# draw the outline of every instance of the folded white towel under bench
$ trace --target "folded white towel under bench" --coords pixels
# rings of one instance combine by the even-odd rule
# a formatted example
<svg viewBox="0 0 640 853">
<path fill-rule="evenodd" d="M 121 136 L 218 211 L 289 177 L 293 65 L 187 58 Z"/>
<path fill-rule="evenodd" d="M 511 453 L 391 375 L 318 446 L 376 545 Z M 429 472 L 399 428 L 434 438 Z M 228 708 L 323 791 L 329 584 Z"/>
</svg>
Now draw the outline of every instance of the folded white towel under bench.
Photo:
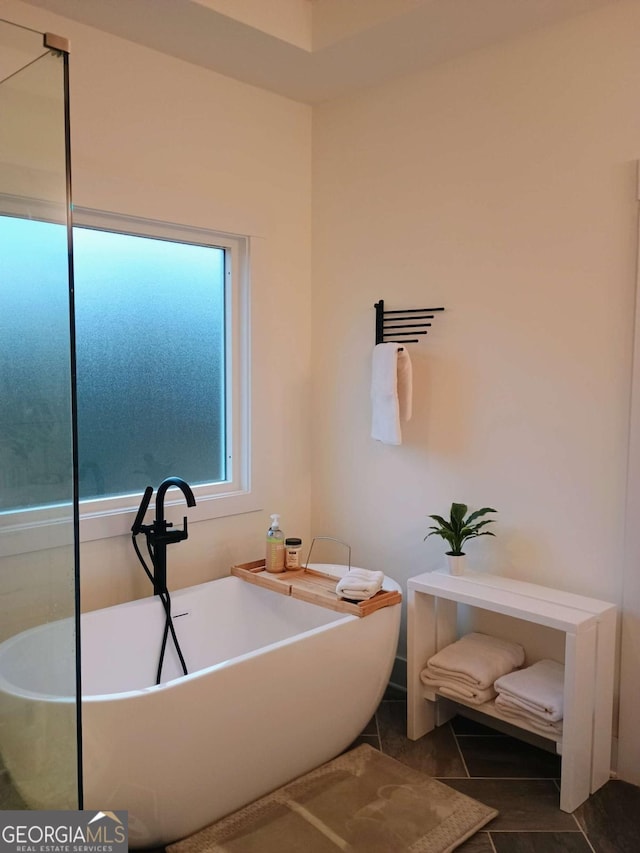
<svg viewBox="0 0 640 853">
<path fill-rule="evenodd" d="M 384 576 L 383 572 L 379 571 L 372 571 L 359 568 L 352 568 L 338 582 L 336 588 L 336 593 L 340 598 L 358 601 L 366 600 L 374 596 L 382 587 Z"/>
<path fill-rule="evenodd" d="M 478 632 L 472 632 L 442 649 L 428 660 L 427 669 L 431 678 L 442 677 L 448 679 L 454 678 L 484 690 L 491 687 L 497 678 L 521 666 L 525 657 L 523 647 L 518 644 Z"/>
<path fill-rule="evenodd" d="M 495 697 L 495 690 L 491 687 L 484 689 L 479 688 L 459 679 L 439 677 L 435 678 L 430 677 L 428 670 L 424 669 L 420 675 L 420 679 L 425 686 L 436 689 L 441 693 L 446 696 L 453 699 L 458 699 L 473 704 L 479 705 L 489 701 Z"/>
<path fill-rule="evenodd" d="M 562 735 L 563 729 L 563 724 L 562 720 L 556 721 L 550 721 L 542 719 L 539 715 L 534 714 L 518 708 L 509 702 L 504 700 L 501 694 L 498 694 L 495 700 L 495 707 L 502 718 L 517 725 L 522 723 L 526 723 L 534 730 L 544 735 Z"/>
<path fill-rule="evenodd" d="M 557 722 L 563 718 L 564 679 L 564 666 L 552 660 L 543 659 L 524 669 L 504 675 L 496 680 L 495 687 L 499 695 L 495 704 L 502 709 L 511 708 L 529 713 L 545 722 Z"/>
<path fill-rule="evenodd" d="M 445 695 L 475 704 L 481 704 L 490 700 L 496 696 L 494 685 L 496 679 L 522 665 L 525 657 L 524 649 L 518 644 L 478 632 L 472 632 L 442 649 L 429 659 L 425 668 L 420 675 L 421 680 L 426 686 L 438 689 Z"/>
</svg>

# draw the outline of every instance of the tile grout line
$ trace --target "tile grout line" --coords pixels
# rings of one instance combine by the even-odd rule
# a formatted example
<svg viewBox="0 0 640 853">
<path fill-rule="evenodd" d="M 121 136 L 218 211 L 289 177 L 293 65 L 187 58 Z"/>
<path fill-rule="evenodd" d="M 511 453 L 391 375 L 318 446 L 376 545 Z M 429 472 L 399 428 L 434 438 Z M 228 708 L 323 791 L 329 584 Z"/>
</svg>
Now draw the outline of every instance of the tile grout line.
<svg viewBox="0 0 640 853">
<path fill-rule="evenodd" d="M 451 776 L 440 776 L 436 778 L 445 779 L 462 779 L 469 778 L 475 781 L 505 781 L 528 782 L 550 782 L 557 786 L 557 781 L 555 777 L 543 777 L 539 776 L 525 777 L 518 776 L 514 777 L 504 776 L 471 776 L 467 777 L 463 776 Z"/>
<path fill-rule="evenodd" d="M 437 776 L 433 777 L 446 781 L 447 779 L 454 780 L 463 780 L 468 779 L 481 782 L 491 781 L 530 782 L 550 782 L 555 784 L 556 780 L 550 777 L 517 777 L 495 776 L 461 776 L 450 775 L 446 776 Z"/>
<path fill-rule="evenodd" d="M 471 776 L 459 743 L 456 732 L 450 722 L 447 724 L 454 738 L 455 743 L 464 769 L 467 774 L 467 778 L 471 778 Z M 459 778 L 464 778 L 463 776 Z"/>
<path fill-rule="evenodd" d="M 571 813 L 571 816 L 574 820 L 578 828 L 578 831 L 582 834 L 590 849 L 592 853 L 596 853 L 595 849 L 591 843 L 587 833 L 578 820 L 576 816 L 575 811 Z M 560 786 L 558 780 L 554 780 L 559 792 L 561 791 Z"/>
<path fill-rule="evenodd" d="M 496 849 L 491 833 L 491 831 L 488 831 L 487 835 L 488 835 L 489 842 L 491 846 L 492 853 L 497 853 Z"/>
<path fill-rule="evenodd" d="M 494 829 L 490 831 L 497 835 L 516 834 L 524 833 L 541 835 L 548 834 L 569 834 L 573 836 L 581 834 L 578 830 L 553 828 L 549 829 Z"/>
<path fill-rule="evenodd" d="M 583 836 L 590 850 L 594 853 L 596 852 L 590 840 L 586 831 L 578 820 L 574 811 L 571 814 L 578 828 L 578 830 Z"/>
<path fill-rule="evenodd" d="M 471 737 L 480 739 L 481 738 L 495 738 L 504 739 L 512 736 L 499 733 L 486 733 L 488 734 L 480 733 L 468 733 L 460 732 L 457 736 L 461 738 Z"/>
<path fill-rule="evenodd" d="M 384 751 L 382 745 L 382 739 L 380 733 L 380 728 L 378 720 L 378 715 L 377 710 L 374 715 L 374 719 L 376 728 L 376 734 L 378 742 L 380 752 L 384 754 Z"/>
<path fill-rule="evenodd" d="M 588 836 L 580 826 L 580 830 L 581 831 L 584 838 L 590 849 L 593 853 L 596 853 L 594 848 L 592 845 Z"/>
</svg>

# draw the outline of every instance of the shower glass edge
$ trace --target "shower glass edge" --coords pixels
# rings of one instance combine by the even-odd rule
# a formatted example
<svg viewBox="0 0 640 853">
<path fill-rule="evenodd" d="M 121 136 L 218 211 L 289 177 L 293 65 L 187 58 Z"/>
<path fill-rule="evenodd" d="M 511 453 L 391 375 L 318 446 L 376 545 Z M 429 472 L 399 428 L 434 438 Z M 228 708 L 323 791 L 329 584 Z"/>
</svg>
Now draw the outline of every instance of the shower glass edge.
<svg viewBox="0 0 640 853">
<path fill-rule="evenodd" d="M 0 19 L 0 810 L 62 810 L 82 808 L 80 665 L 79 522 L 77 475 L 74 306 L 69 115 L 69 65 L 66 41 Z"/>
</svg>

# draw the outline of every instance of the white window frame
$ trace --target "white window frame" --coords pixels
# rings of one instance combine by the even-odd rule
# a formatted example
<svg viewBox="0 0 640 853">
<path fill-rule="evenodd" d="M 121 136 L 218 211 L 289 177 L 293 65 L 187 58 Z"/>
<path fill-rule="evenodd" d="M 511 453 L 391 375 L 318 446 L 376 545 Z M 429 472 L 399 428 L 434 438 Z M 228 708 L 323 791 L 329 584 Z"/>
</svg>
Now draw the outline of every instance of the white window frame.
<svg viewBox="0 0 640 853">
<path fill-rule="evenodd" d="M 225 327 L 226 350 L 225 363 L 227 479 L 223 482 L 192 486 L 197 505 L 188 511 L 189 522 L 195 522 L 259 510 L 261 506 L 254 482 L 252 461 L 251 364 L 250 238 L 207 229 L 105 212 L 83 207 L 73 207 L 73 225 L 128 234 L 222 248 L 225 252 Z M 64 507 L 51 506 L 0 513 L 0 557 L 69 544 L 72 538 L 69 510 Z M 80 541 L 87 541 L 129 534 L 142 497 L 141 493 L 80 501 Z M 166 497 L 167 518 L 179 520 L 185 514 L 184 497 L 178 492 L 169 491 Z M 14 205 L 1 204 L 2 210 L 10 215 L 21 215 Z M 43 220 L 50 218 L 43 203 Z M 33 200 L 28 201 L 33 216 Z M 156 488 L 159 483 L 148 483 Z M 178 370 L 179 366 L 167 365 Z"/>
</svg>

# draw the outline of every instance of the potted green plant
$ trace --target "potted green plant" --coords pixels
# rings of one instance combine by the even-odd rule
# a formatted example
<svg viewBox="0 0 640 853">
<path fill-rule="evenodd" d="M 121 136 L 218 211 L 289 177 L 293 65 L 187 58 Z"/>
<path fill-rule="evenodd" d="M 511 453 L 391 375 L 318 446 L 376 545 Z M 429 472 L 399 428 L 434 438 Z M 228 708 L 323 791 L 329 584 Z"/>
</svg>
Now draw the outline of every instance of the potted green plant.
<svg viewBox="0 0 640 853">
<path fill-rule="evenodd" d="M 491 518 L 477 521 L 487 514 L 498 512 L 490 507 L 485 507 L 467 515 L 468 507 L 464 504 L 454 502 L 451 506 L 450 515 L 448 520 L 439 515 L 427 516 L 438 523 L 430 527 L 425 539 L 433 535 L 437 535 L 444 539 L 450 546 L 450 550 L 446 552 L 449 562 L 449 569 L 451 574 L 463 574 L 465 553 L 462 548 L 467 540 L 486 535 L 495 536 L 493 532 L 482 529 L 496 520 Z"/>
</svg>

